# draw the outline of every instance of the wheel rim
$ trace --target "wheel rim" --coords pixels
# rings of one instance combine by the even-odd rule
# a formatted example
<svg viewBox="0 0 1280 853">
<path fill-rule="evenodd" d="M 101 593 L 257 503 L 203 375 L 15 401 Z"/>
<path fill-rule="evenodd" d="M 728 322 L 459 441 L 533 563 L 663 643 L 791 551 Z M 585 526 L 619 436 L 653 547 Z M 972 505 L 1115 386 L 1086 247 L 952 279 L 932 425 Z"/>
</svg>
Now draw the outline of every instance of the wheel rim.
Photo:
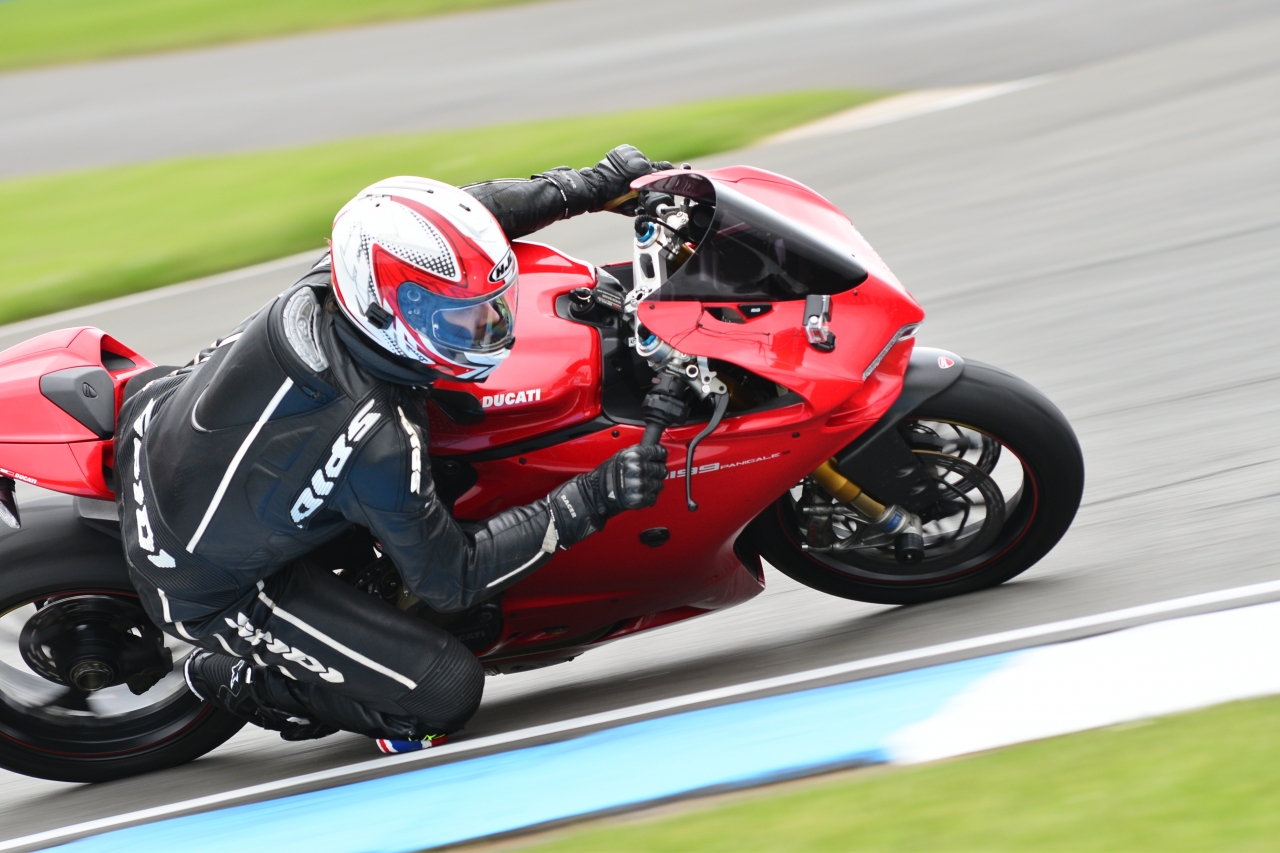
<svg viewBox="0 0 1280 853">
<path fill-rule="evenodd" d="M 186 686 L 181 669 L 193 647 L 160 633 L 146 618 L 135 595 L 113 590 L 78 590 L 34 595 L 0 608 L 0 738 L 26 750 L 74 760 L 113 758 L 152 751 L 188 729 L 210 710 Z M 140 688 L 155 682 L 138 696 L 118 677 L 137 668 L 137 655 L 151 644 L 163 644 L 171 656 L 161 669 L 151 657 L 152 673 L 133 684 Z M 81 689 L 105 683 L 100 689 Z"/>
<path fill-rule="evenodd" d="M 862 581 L 886 586 L 919 585 L 946 582 L 971 574 L 999 558 L 1021 539 L 1030 527 L 1038 503 L 1036 479 L 1015 450 L 990 434 L 956 421 L 912 420 L 903 424 L 903 437 L 939 485 L 940 501 L 920 513 L 924 526 L 925 559 L 916 565 L 900 565 L 895 558 L 891 540 L 855 523 L 832 521 L 828 530 L 815 529 L 814 514 L 806 508 L 817 504 L 819 518 L 823 513 L 819 497 L 838 514 L 857 515 L 828 495 L 809 477 L 774 504 L 785 533 L 808 560 L 834 572 Z"/>
</svg>

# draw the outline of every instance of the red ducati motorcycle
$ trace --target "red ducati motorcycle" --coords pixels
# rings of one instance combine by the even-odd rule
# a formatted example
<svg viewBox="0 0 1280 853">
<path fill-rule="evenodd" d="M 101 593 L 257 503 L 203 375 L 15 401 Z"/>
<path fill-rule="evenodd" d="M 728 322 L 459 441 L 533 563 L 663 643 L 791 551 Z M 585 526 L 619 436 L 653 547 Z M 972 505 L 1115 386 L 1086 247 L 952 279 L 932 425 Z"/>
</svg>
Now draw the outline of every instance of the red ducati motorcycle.
<svg viewBox="0 0 1280 853">
<path fill-rule="evenodd" d="M 440 382 L 429 396 L 432 470 L 440 493 L 459 519 L 476 519 L 533 500 L 629 444 L 660 441 L 670 448 L 670 480 L 656 507 L 625 514 L 502 595 L 461 614 L 436 613 L 409 593 L 365 531 L 352 532 L 335 570 L 354 586 L 453 631 L 494 674 L 518 672 L 569 660 L 603 643 L 746 602 L 765 586 L 764 562 L 815 590 L 859 601 L 905 604 L 949 597 L 1003 583 L 1039 561 L 1064 535 L 1079 505 L 1085 473 L 1078 443 L 1062 413 L 1034 388 L 1002 370 L 913 342 L 924 312 L 845 216 L 813 190 L 784 177 L 744 166 L 713 171 L 674 170 L 634 182 L 635 238 L 632 261 L 596 268 L 532 241 L 514 244 L 521 276 L 515 353 L 481 385 Z M 190 648 L 150 624 L 127 580 L 114 501 L 113 432 L 126 381 L 155 365 L 97 328 L 51 332 L 0 355 L 0 527 L 0 765 L 31 775 L 78 781 L 111 779 L 188 761 L 223 743 L 242 724 L 188 692 L 180 668 Z M 71 496 L 16 505 L 15 479 Z"/>
</svg>

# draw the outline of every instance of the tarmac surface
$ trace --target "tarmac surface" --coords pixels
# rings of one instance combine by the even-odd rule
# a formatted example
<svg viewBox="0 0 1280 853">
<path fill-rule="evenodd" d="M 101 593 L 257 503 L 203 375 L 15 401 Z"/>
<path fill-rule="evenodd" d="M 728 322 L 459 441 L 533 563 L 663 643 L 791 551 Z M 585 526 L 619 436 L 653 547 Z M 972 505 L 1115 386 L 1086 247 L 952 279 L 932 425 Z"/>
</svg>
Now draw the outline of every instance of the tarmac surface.
<svg viewBox="0 0 1280 853">
<path fill-rule="evenodd" d="M 641 4 L 601 0 L 564 1 L 170 54 L 0 75 L 0 178 L 197 154 L 243 151 L 389 132 L 479 126 L 685 102 L 702 98 L 829 87 L 915 88 L 1006 81 L 1070 68 L 1274 14 L 1272 0 L 842 0 L 654 0 Z"/>
<path fill-rule="evenodd" d="M 1280 164 L 1280 18 L 1271 18 L 1099 62 L 1000 97 L 881 126 L 741 152 L 697 165 L 745 162 L 790 175 L 816 188 L 844 209 L 929 312 L 919 341 L 1010 369 L 1039 387 L 1067 413 L 1083 444 L 1089 478 L 1081 513 L 1062 543 L 1032 571 L 1000 588 L 927 606 L 892 608 L 847 602 L 811 591 L 766 568 L 768 591 L 744 606 L 613 644 L 560 667 L 493 679 L 468 735 L 485 735 L 794 671 L 1213 590 L 1280 578 L 1271 532 L 1280 508 L 1280 453 L 1259 437 L 1280 408 Z M 0 839 L 372 758 L 369 742 L 346 734 L 299 746 L 248 730 L 208 757 L 171 771 L 94 787 L 48 783 L 0 773 Z M 86 309 L 71 317 L 0 329 L 0 348 L 60 325 L 96 324 L 160 361 L 182 361 L 288 283 L 304 264 L 295 262 L 218 284 L 129 297 L 125 307 Z M 554 226 L 539 238 L 595 262 L 625 258 L 629 231 L 625 221 L 604 214 Z"/>
</svg>

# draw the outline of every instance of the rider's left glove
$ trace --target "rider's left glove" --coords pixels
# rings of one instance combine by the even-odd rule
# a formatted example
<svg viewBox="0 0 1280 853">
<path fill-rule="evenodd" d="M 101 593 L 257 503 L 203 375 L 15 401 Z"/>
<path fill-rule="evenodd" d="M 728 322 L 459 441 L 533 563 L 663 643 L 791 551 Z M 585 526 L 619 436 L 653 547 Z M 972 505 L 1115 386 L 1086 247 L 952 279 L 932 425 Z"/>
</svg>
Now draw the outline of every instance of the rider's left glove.
<svg viewBox="0 0 1280 853">
<path fill-rule="evenodd" d="M 598 212 L 630 192 L 630 183 L 635 179 L 654 172 L 673 168 L 668 162 L 651 162 L 634 146 L 622 145 L 613 149 L 596 166 L 577 170 L 565 166 L 545 172 L 540 177 L 550 180 L 558 186 L 566 202 L 566 214 L 571 216 L 581 212 Z M 634 203 L 613 208 L 617 212 L 634 214 Z"/>
<path fill-rule="evenodd" d="M 582 170 L 583 175 L 594 188 L 598 206 L 594 210 L 600 210 L 613 201 L 630 192 L 630 185 L 633 180 L 656 171 L 671 169 L 672 165 L 666 162 L 651 162 L 636 147 L 629 145 L 623 145 L 615 148 L 593 168 Z"/>
<path fill-rule="evenodd" d="M 640 509 L 653 506 L 663 488 L 668 471 L 666 467 L 667 449 L 661 445 L 647 446 L 637 445 L 618 452 L 590 473 L 579 475 L 555 490 L 548 496 L 561 546 L 567 547 L 602 529 L 608 519 L 624 511 Z"/>
</svg>

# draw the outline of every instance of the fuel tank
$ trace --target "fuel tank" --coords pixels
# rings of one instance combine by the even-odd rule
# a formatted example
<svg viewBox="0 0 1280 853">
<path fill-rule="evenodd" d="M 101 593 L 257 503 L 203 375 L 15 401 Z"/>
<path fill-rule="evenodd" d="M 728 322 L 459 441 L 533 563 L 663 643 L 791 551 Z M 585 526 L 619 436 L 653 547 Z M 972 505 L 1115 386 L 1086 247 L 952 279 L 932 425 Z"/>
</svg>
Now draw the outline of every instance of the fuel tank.
<svg viewBox="0 0 1280 853">
<path fill-rule="evenodd" d="M 562 319 L 556 313 L 556 299 L 577 287 L 594 285 L 597 275 L 591 265 L 568 257 L 547 246 L 518 240 L 513 246 L 519 269 L 519 278 L 515 328 L 516 340 L 512 353 L 485 381 L 473 383 L 440 381 L 435 385 L 438 391 L 470 394 L 485 418 L 479 423 L 463 423 L 446 413 L 451 407 L 430 405 L 430 453 L 436 457 L 489 451 L 595 420 L 601 413 L 602 358 L 600 336 L 594 328 Z"/>
</svg>

